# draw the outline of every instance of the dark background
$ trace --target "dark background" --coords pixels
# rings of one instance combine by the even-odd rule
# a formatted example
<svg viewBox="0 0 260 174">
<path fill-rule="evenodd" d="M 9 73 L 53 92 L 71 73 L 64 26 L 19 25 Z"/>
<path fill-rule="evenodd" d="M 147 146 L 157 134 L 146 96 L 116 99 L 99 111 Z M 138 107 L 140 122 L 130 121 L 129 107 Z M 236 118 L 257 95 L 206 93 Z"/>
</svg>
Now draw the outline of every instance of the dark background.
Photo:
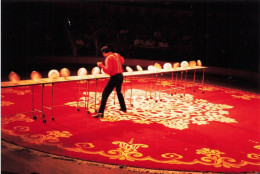
<svg viewBox="0 0 260 174">
<path fill-rule="evenodd" d="M 136 58 L 152 60 L 162 60 L 174 62 L 185 60 L 201 60 L 205 66 L 211 66 L 229 68 L 255 72 L 259 72 L 259 1 L 155 1 L 138 1 L 132 0 L 114 1 L 15 1 L 1 0 L 1 68 L 2 76 L 9 73 L 11 70 L 24 71 L 29 71 L 37 65 L 32 65 L 31 60 L 41 57 L 73 57 L 77 56 L 88 57 L 100 57 L 99 49 L 104 45 L 109 45 L 116 51 L 120 53 L 126 58 Z M 155 46 L 151 48 L 134 46 L 134 41 L 138 36 L 144 40 L 153 39 L 155 42 Z M 157 43 L 161 40 L 165 40 L 169 43 L 169 48 L 160 48 Z M 159 40 L 153 36 L 155 31 L 160 31 L 161 37 Z M 76 41 L 80 39 L 84 43 L 77 46 Z"/>
</svg>

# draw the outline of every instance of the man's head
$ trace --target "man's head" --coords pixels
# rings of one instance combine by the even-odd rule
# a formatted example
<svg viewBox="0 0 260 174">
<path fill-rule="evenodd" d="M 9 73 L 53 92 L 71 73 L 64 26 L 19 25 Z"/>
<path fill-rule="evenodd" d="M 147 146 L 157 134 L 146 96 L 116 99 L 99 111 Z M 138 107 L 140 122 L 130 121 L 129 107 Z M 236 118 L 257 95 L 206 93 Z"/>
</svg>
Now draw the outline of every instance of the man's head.
<svg viewBox="0 0 260 174">
<path fill-rule="evenodd" d="M 106 53 L 111 52 L 111 49 L 107 46 L 103 46 L 101 49 L 101 53 L 105 52 Z"/>
<path fill-rule="evenodd" d="M 101 48 L 101 52 L 104 57 L 107 57 L 107 54 L 112 51 L 111 50 L 108 46 L 104 46 Z"/>
</svg>

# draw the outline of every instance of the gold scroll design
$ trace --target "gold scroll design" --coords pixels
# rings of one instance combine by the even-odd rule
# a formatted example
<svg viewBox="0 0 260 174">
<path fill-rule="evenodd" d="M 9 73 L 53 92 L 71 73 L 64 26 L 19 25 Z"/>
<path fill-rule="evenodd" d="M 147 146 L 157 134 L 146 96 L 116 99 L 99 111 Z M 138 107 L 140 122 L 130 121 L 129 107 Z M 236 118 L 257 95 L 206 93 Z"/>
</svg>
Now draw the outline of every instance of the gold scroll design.
<svg viewBox="0 0 260 174">
<path fill-rule="evenodd" d="M 245 100 L 258 99 L 260 99 L 260 96 L 248 94 L 244 94 L 240 95 L 230 95 L 235 98 L 239 98 Z"/>
<path fill-rule="evenodd" d="M 15 136 L 19 136 L 21 133 L 30 131 L 30 127 L 26 126 L 16 126 L 14 127 L 10 130 L 5 127 L 2 126 L 1 131 L 2 135 L 2 139 L 4 137 L 3 134 L 5 134 Z"/>
<path fill-rule="evenodd" d="M 206 86 L 203 86 L 203 88 L 201 87 L 198 89 L 205 91 L 212 91 L 221 90 L 221 88 L 213 86 L 208 85 L 204 85 Z"/>
<path fill-rule="evenodd" d="M 211 85 L 207 85 L 209 84 L 203 86 L 203 88 L 201 87 L 199 87 L 200 90 L 209 91 L 214 91 L 221 90 L 225 92 L 226 93 L 232 93 L 236 90 L 232 89 L 223 87 L 219 87 Z"/>
<path fill-rule="evenodd" d="M 134 144 L 132 139 L 128 143 L 120 141 L 115 141 L 111 143 L 118 146 L 118 148 L 112 150 L 108 150 L 106 153 L 104 150 L 95 151 L 91 151 L 96 147 L 91 143 L 86 142 L 84 143 L 76 143 L 74 148 L 68 148 L 64 147 L 66 150 L 81 153 L 95 155 L 100 155 L 115 160 L 124 160 L 133 162 L 136 161 L 151 161 L 156 163 L 184 165 L 190 165 L 199 164 L 203 165 L 212 166 L 218 168 L 222 167 L 227 168 L 240 168 L 246 165 L 260 165 L 260 154 L 248 154 L 247 156 L 250 161 L 242 160 L 238 162 L 233 158 L 223 156 L 225 153 L 215 149 L 205 148 L 197 149 L 196 152 L 197 155 L 205 155 L 199 159 L 195 159 L 191 161 L 185 161 L 183 156 L 179 154 L 175 153 L 167 153 L 161 154 L 162 159 L 156 159 L 150 156 L 145 156 L 137 150 L 140 148 L 149 148 L 149 146 L 145 144 Z M 253 148 L 259 149 L 260 146 L 256 146 Z M 253 163 L 252 160 L 259 160 Z"/>
<path fill-rule="evenodd" d="M 241 99 L 246 100 L 256 99 L 260 99 L 260 95 L 254 94 L 250 94 L 242 91 L 236 90 L 231 90 L 233 91 L 227 90 L 226 89 L 225 93 L 231 94 L 232 97 Z"/>
<path fill-rule="evenodd" d="M 46 134 L 27 134 L 21 135 L 21 138 L 25 141 L 31 143 L 29 144 L 34 144 L 38 145 L 42 144 L 49 145 L 56 145 L 60 144 L 60 138 L 69 138 L 73 135 L 68 131 L 62 131 L 55 130 L 51 131 L 46 131 Z"/>
<path fill-rule="evenodd" d="M 10 106 L 14 104 L 13 102 L 9 101 L 5 101 L 1 100 L 1 106 Z"/>
<path fill-rule="evenodd" d="M 42 134 L 24 134 L 24 132 L 28 132 L 30 131 L 30 127 L 26 126 L 14 126 L 12 130 L 2 129 L 2 133 L 3 133 L 14 136 L 19 136 L 22 140 L 31 144 L 42 145 L 40 144 L 51 145 L 58 145 L 60 142 L 60 138 L 68 138 L 72 136 L 72 135 L 70 132 L 66 131 L 56 131 L 58 130 L 53 131 L 49 131 L 45 132 L 47 133 L 46 135 Z"/>
<path fill-rule="evenodd" d="M 9 93 L 13 93 L 19 95 L 25 95 L 29 93 L 31 93 L 31 91 L 29 90 L 20 90 L 9 88 L 3 88 L 2 90 L 1 88 L 1 93 L 4 94 Z M 10 106 L 14 104 L 12 101 L 7 101 L 1 100 L 1 106 Z M 3 98 L 6 96 L 2 95 L 1 94 L 1 98 Z"/>
<path fill-rule="evenodd" d="M 21 114 L 16 114 L 13 116 L 6 116 L 1 118 L 1 126 L 3 126 L 13 122 L 21 121 L 26 122 L 31 122 L 35 121 L 31 118 L 29 118 L 24 114 L 23 114 L 19 113 Z"/>
<path fill-rule="evenodd" d="M 234 90 L 230 91 L 231 90 L 226 90 L 225 93 L 231 94 L 232 97 L 241 99 L 246 100 L 256 99 L 260 99 L 260 95 L 254 94 L 249 94 L 242 91 L 236 90 L 238 91 Z"/>
<path fill-rule="evenodd" d="M 60 142 L 60 138 L 69 138 L 73 135 L 68 131 L 60 131 L 56 130 L 50 131 L 46 131 L 46 134 L 24 134 L 24 132 L 28 132 L 30 131 L 30 127 L 28 126 L 14 126 L 11 130 L 6 128 L 8 124 L 15 122 L 20 122 L 18 121 L 25 122 L 34 122 L 34 120 L 30 118 L 26 117 L 26 115 L 24 114 L 16 114 L 15 116 L 9 117 L 3 117 L 1 120 L 1 129 L 2 133 L 3 133 L 14 136 L 18 136 L 23 139 L 23 140 L 32 144 L 58 144 L 56 143 Z M 23 134 L 20 133 L 22 132 Z"/>
<path fill-rule="evenodd" d="M 13 93 L 19 95 L 24 95 L 32 93 L 31 92 L 31 90 L 20 90 L 9 88 L 2 88 L 1 91 L 2 94 L 7 93 Z"/>
<path fill-rule="evenodd" d="M 9 134 L 7 135 L 17 136 L 21 138 L 22 140 L 31 144 L 42 145 L 40 144 L 50 145 L 54 145 L 58 146 L 58 145 L 60 142 L 60 138 L 69 138 L 73 135 L 70 132 L 66 131 L 60 131 L 56 130 L 52 131 L 46 131 L 46 135 L 44 134 L 27 134 L 24 132 L 28 132 L 30 131 L 30 127 L 26 126 L 16 126 L 11 129 L 13 130 L 4 129 L 2 127 L 2 133 Z"/>
<path fill-rule="evenodd" d="M 238 123 L 235 119 L 227 117 L 230 113 L 226 110 L 234 107 L 229 105 L 223 104 L 219 104 L 211 103 L 206 100 L 200 99 L 196 99 L 190 94 L 186 94 L 185 97 L 180 97 L 180 93 L 173 96 L 167 93 L 161 92 L 160 97 L 163 100 L 157 103 L 153 99 L 147 100 L 146 99 L 145 91 L 137 89 L 132 89 L 132 102 L 135 107 L 129 107 L 127 113 L 120 112 L 117 97 L 114 96 L 115 92 L 111 94 L 107 102 L 107 108 L 105 111 L 105 117 L 100 120 L 105 121 L 111 122 L 127 120 L 133 121 L 135 123 L 143 124 L 147 124 L 156 123 L 161 124 L 169 128 L 177 129 L 181 130 L 189 128 L 190 124 L 204 125 L 208 124 L 212 121 L 216 121 L 226 123 Z M 90 99 L 89 106 L 90 110 L 94 111 L 95 103 L 94 97 L 95 93 L 90 91 Z M 131 90 L 130 89 L 126 91 L 125 97 L 125 101 L 129 103 Z M 77 101 L 65 103 L 65 105 L 76 107 L 77 105 Z M 101 93 L 96 93 L 98 107 L 101 97 Z M 82 107 L 84 107 L 84 97 L 82 97 L 80 102 Z M 114 105 L 114 99 L 116 99 L 116 105 Z M 154 92 L 152 93 L 153 97 L 154 97 Z M 157 96 L 158 98 L 158 91 Z"/>
<path fill-rule="evenodd" d="M 6 128 L 8 124 L 15 122 L 19 122 L 17 121 L 24 122 L 33 122 L 34 120 L 30 118 L 26 117 L 26 115 L 24 114 L 17 114 L 13 116 L 9 116 L 3 117 L 1 119 L 1 132 L 9 135 L 18 136 L 17 132 L 21 132 L 21 131 L 23 132 L 28 131 L 31 129 L 27 126 L 16 126 L 12 128 L 14 129 L 10 130 Z"/>
</svg>

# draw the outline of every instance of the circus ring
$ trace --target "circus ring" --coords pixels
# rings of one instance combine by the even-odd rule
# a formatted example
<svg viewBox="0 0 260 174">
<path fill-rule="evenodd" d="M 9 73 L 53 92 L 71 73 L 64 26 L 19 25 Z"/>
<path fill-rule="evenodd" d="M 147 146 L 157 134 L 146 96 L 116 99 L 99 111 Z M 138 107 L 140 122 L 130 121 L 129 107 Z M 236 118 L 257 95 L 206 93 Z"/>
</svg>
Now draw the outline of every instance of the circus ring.
<svg viewBox="0 0 260 174">
<path fill-rule="evenodd" d="M 98 84 L 97 93 L 95 93 L 95 81 L 90 81 L 90 92 L 89 113 L 84 109 L 85 91 L 80 91 L 80 109 L 77 111 L 78 91 L 78 83 L 85 85 L 86 81 L 55 84 L 55 105 L 53 112 L 56 120 L 51 121 L 50 112 L 46 112 L 46 123 L 42 123 L 39 112 L 37 116 L 39 119 L 34 120 L 31 113 L 27 113 L 31 108 L 31 100 L 32 95 L 30 87 L 26 86 L 22 87 L 1 89 L 1 108 L 2 112 L 1 127 L 1 138 L 8 142 L 39 151 L 60 156 L 106 164 L 153 169 L 182 171 L 221 172 L 248 172 L 259 171 L 260 167 L 259 107 L 260 96 L 254 93 L 205 84 L 204 88 L 205 94 L 201 93 L 198 84 L 194 93 L 193 85 L 187 83 L 186 93 L 184 97 L 180 93 L 172 94 L 170 90 L 171 86 L 170 79 L 165 78 L 155 83 L 157 87 L 151 90 L 152 99 L 147 99 L 145 87 L 151 81 L 150 77 L 140 77 L 124 82 L 125 97 L 128 111 L 126 113 L 119 111 L 119 105 L 112 92 L 107 104 L 104 118 L 100 119 L 91 118 L 95 111 L 94 100 L 96 94 L 98 107 L 102 90 L 107 81 L 106 79 L 99 80 Z M 35 86 L 35 96 L 40 99 L 36 103 L 36 109 L 41 106 L 41 86 Z M 161 101 L 155 102 L 155 89 L 161 89 Z M 51 98 L 45 97 L 45 105 L 51 105 Z M 45 88 L 46 94 L 51 92 L 51 85 Z M 132 106 L 129 98 L 132 92 Z M 130 83 L 135 84 L 130 91 Z"/>
</svg>

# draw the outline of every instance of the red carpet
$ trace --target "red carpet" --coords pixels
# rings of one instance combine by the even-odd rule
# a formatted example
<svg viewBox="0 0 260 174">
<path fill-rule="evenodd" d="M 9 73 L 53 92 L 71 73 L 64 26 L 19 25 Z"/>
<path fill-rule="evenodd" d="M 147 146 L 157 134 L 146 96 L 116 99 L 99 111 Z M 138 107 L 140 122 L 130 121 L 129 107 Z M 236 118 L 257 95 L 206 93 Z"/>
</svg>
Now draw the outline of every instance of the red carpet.
<svg viewBox="0 0 260 174">
<path fill-rule="evenodd" d="M 33 121 L 31 112 L 32 106 L 32 87 L 22 87 L 1 89 L 1 137 L 5 140 L 23 146 L 54 154 L 98 162 L 156 169 L 195 171 L 228 172 L 243 172 L 260 171 L 260 121 L 259 117 L 260 95 L 231 89 L 208 85 L 203 86 L 206 94 L 202 94 L 198 85 L 194 93 L 191 84 L 187 84 L 186 97 L 181 97 L 178 92 L 174 95 L 174 90 L 170 90 L 170 80 L 158 81 L 156 86 L 150 86 L 151 79 L 135 79 L 133 83 L 132 100 L 133 108 L 130 104 L 131 88 L 131 81 L 127 80 L 121 91 L 126 94 L 127 113 L 120 112 L 118 100 L 114 106 L 114 93 L 110 96 L 104 118 L 100 119 L 92 118 L 92 113 L 88 114 L 84 108 L 84 103 L 80 102 L 80 112 L 76 109 L 78 97 L 78 82 L 58 83 L 54 85 L 54 103 L 55 107 L 53 113 L 55 120 L 51 121 L 51 111 L 45 109 L 47 123 L 42 123 L 40 112 L 36 113 L 37 119 Z M 35 100 L 36 108 L 41 110 L 42 93 L 41 86 L 35 86 Z M 95 81 L 90 82 L 90 111 L 94 113 L 95 93 Z M 45 87 L 44 105 L 51 106 L 51 85 Z M 101 93 L 107 80 L 98 80 L 97 109 L 99 106 Z M 81 82 L 80 100 L 84 101 L 86 83 Z M 149 98 L 151 88 L 153 99 L 146 100 L 146 93 Z M 160 97 L 163 101 L 155 102 L 155 90 L 157 91 L 156 100 Z"/>
</svg>

